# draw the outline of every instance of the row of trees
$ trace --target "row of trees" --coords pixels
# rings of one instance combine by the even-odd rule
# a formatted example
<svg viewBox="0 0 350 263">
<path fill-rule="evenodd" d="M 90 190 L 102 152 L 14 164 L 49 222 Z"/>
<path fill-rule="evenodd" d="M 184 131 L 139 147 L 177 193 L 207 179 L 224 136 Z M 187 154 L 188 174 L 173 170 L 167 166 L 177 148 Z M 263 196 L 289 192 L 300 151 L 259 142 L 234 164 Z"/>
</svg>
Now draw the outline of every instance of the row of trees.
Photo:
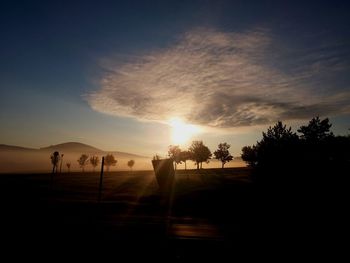
<svg viewBox="0 0 350 263">
<path fill-rule="evenodd" d="M 278 174 L 298 171 L 299 173 L 305 171 L 309 174 L 323 174 L 328 170 L 350 165 L 350 136 L 335 136 L 330 129 L 332 125 L 327 118 L 321 120 L 318 116 L 309 121 L 308 125 L 302 126 L 297 130 L 298 134 L 292 131 L 292 128 L 285 125 L 280 121 L 276 123 L 273 127 L 269 127 L 267 131 L 262 133 L 263 138 L 252 146 L 246 146 L 242 148 L 242 158 L 248 165 L 252 167 L 266 178 L 270 176 L 274 176 Z"/>
<path fill-rule="evenodd" d="M 187 161 L 190 160 L 194 161 L 198 169 L 202 169 L 202 162 L 208 163 L 212 156 L 210 149 L 201 141 L 193 141 L 190 147 L 186 150 L 182 151 L 178 145 L 170 145 L 168 149 L 168 156 L 173 160 L 175 165 L 175 170 L 177 165 L 183 162 L 185 165 L 185 171 L 187 168 Z M 222 168 L 224 168 L 225 163 L 229 162 L 229 161 L 233 160 L 233 156 L 229 152 L 230 145 L 225 142 L 218 145 L 218 149 L 214 153 L 214 158 L 220 160 L 222 164 Z"/>
<path fill-rule="evenodd" d="M 86 154 L 82 154 L 77 161 L 79 166 L 82 170 L 83 172 L 85 171 L 85 167 L 89 164 L 93 167 L 93 171 L 95 171 L 96 167 L 99 166 L 101 161 L 99 156 L 95 155 L 90 156 Z M 61 169 L 63 158 L 63 154 L 60 155 L 57 151 L 50 155 L 51 162 L 53 166 L 52 174 L 53 173 L 57 172 L 58 166 L 60 163 L 60 167 Z M 113 154 L 107 154 L 104 158 L 104 164 L 106 167 L 107 171 L 109 171 L 110 167 L 116 165 L 118 161 L 116 159 Z M 134 160 L 129 160 L 127 164 L 130 168 L 131 170 L 135 163 L 135 161 Z M 70 171 L 71 163 L 67 161 L 66 165 L 68 169 L 68 171 Z"/>
</svg>

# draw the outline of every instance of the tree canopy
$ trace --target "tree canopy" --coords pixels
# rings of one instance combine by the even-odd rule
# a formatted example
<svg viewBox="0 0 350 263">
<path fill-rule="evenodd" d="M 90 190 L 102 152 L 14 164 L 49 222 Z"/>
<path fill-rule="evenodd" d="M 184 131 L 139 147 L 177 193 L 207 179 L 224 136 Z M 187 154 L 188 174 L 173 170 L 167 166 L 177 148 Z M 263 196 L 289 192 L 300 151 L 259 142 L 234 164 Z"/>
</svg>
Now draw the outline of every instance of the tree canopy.
<svg viewBox="0 0 350 263">
<path fill-rule="evenodd" d="M 221 143 L 218 145 L 218 149 L 214 152 L 215 159 L 217 159 L 221 161 L 222 163 L 222 168 L 224 168 L 225 163 L 229 162 L 229 161 L 233 160 L 233 156 L 230 154 L 229 150 L 230 146 L 229 144 L 225 142 L 226 143 Z"/>
<path fill-rule="evenodd" d="M 190 147 L 189 146 L 189 151 L 191 155 L 191 159 L 196 163 L 197 167 L 197 169 L 202 168 L 202 163 L 205 162 L 209 162 L 210 157 L 211 159 L 212 154 L 210 150 L 207 146 L 204 145 L 202 141 L 193 141 Z"/>
</svg>

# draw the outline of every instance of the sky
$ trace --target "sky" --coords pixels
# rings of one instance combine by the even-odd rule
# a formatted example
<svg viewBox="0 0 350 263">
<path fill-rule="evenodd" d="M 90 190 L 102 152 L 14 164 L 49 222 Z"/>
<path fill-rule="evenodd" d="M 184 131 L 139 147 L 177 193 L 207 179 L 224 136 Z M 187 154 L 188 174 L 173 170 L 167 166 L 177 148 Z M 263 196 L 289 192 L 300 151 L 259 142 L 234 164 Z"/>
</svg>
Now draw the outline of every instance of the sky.
<svg viewBox="0 0 350 263">
<path fill-rule="evenodd" d="M 202 140 L 213 152 L 219 142 L 229 142 L 233 156 L 240 156 L 242 146 L 255 144 L 261 137 L 261 133 L 280 119 L 295 129 L 315 116 L 329 117 L 336 134 L 348 134 L 350 125 L 350 5 L 345 1 L 257 1 L 130 1 L 3 1 L 0 10 L 0 124 L 0 143 L 37 148 L 69 141 L 76 141 L 89 144 L 104 150 L 116 150 L 151 156 L 155 154 L 165 155 L 169 144 L 178 144 L 185 149 L 192 140 Z"/>
</svg>

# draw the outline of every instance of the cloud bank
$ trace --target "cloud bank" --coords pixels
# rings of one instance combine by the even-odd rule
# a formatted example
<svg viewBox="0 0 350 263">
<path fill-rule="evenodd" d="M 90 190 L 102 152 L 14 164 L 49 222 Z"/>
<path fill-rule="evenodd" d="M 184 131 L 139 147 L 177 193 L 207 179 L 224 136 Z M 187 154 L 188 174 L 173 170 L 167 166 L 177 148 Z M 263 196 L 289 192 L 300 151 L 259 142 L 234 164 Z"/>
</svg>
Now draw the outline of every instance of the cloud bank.
<svg viewBox="0 0 350 263">
<path fill-rule="evenodd" d="M 190 123 L 207 126 L 225 128 L 266 124 L 270 124 L 278 120 L 293 120 L 308 119 L 315 115 L 326 116 L 350 113 L 350 93 L 346 88 L 330 86 L 326 83 L 339 72 L 348 68 L 330 46 L 325 49 L 308 51 L 289 49 L 275 43 L 270 33 L 263 29 L 250 31 L 243 33 L 225 32 L 209 29 L 196 29 L 185 34 L 174 44 L 168 48 L 157 50 L 111 67 L 101 80 L 99 90 L 87 95 L 87 101 L 94 110 L 119 116 L 126 116 L 144 120 L 164 122 L 175 117 L 181 118 Z"/>
</svg>

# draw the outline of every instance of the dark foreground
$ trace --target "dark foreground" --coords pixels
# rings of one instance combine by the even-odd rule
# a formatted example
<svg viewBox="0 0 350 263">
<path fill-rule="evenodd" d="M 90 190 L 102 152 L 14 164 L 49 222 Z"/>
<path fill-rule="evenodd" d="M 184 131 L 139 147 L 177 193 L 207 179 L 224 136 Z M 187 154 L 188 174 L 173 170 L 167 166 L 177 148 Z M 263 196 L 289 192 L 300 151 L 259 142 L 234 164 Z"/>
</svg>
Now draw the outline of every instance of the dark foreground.
<svg viewBox="0 0 350 263">
<path fill-rule="evenodd" d="M 174 261 L 211 259 L 215 260 L 234 259 L 238 257 L 248 258 L 265 255 L 278 258 L 281 253 L 287 258 L 306 253 L 311 256 L 326 252 L 323 247 L 329 249 L 330 239 L 337 239 L 345 235 L 343 227 L 336 223 L 342 214 L 342 208 L 324 193 L 320 194 L 322 190 L 305 195 L 307 189 L 296 188 L 294 192 L 290 188 L 258 186 L 250 180 L 248 168 L 234 168 L 232 169 L 211 169 L 199 171 L 177 171 L 173 192 L 167 195 L 160 193 L 152 171 L 138 172 L 114 172 L 105 174 L 102 198 L 101 202 L 97 202 L 99 178 L 99 173 L 74 173 L 57 175 L 51 185 L 50 174 L 1 175 L 2 208 L 1 219 L 1 237 L 3 252 L 16 251 L 10 253 L 12 258 L 25 255 L 26 258 L 45 259 L 76 256 L 80 259 L 95 256 L 116 259 L 123 258 Z M 341 245 L 336 246 L 340 253 L 343 249 Z"/>
</svg>

